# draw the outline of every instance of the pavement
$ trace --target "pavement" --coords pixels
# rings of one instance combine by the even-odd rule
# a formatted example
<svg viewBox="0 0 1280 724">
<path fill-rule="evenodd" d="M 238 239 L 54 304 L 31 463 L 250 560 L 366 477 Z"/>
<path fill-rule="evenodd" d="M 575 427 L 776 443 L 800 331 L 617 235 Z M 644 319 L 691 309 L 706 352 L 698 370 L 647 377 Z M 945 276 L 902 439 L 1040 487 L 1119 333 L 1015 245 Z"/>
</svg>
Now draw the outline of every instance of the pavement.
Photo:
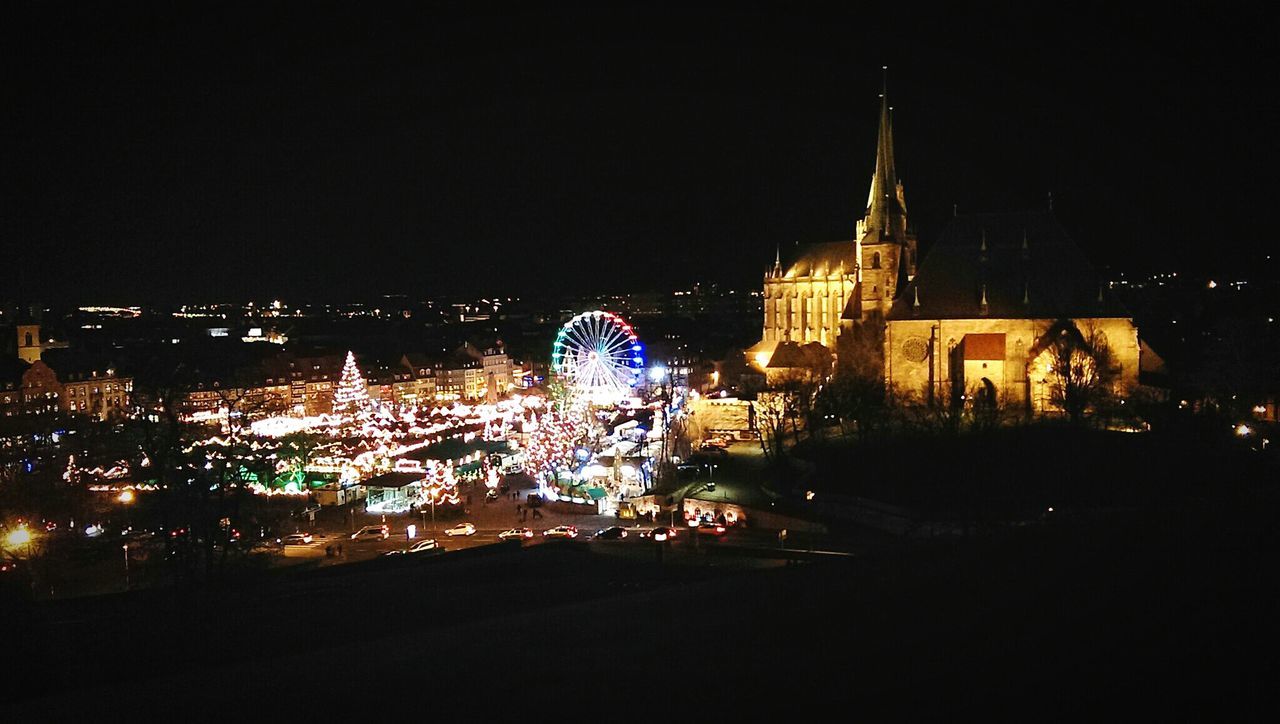
<svg viewBox="0 0 1280 724">
<path fill-rule="evenodd" d="M 699 470 L 685 472 L 682 477 L 666 485 L 655 488 L 655 492 L 684 495 L 708 482 L 716 482 L 716 491 L 703 491 L 692 496 L 699 499 L 725 501 L 749 507 L 766 508 L 776 497 L 764 489 L 761 484 L 765 479 L 766 461 L 757 441 L 735 441 L 730 444 L 723 455 L 709 452 L 700 464 Z"/>
<path fill-rule="evenodd" d="M 541 517 L 534 517 L 526 502 L 526 495 L 536 488 L 532 479 L 525 474 L 503 478 L 512 489 L 494 502 L 484 502 L 486 488 L 480 483 L 462 486 L 460 494 L 471 499 L 465 514 L 441 512 L 433 524 L 428 513 L 370 514 L 359 511 L 359 505 L 321 509 L 314 524 L 304 523 L 299 530 L 311 530 L 316 536 L 311 557 L 274 556 L 273 565 L 289 566 L 311 561 L 313 565 L 327 566 L 373 559 L 395 550 L 403 550 L 419 540 L 433 537 L 445 552 L 500 543 L 499 533 L 512 528 L 527 527 L 534 531 L 534 537 L 525 541 L 526 546 L 543 543 L 542 531 L 561 525 L 577 526 L 582 541 L 601 529 L 617 525 L 629 530 L 628 538 L 621 541 L 601 541 L 593 544 L 616 547 L 651 542 L 639 537 L 640 532 L 662 525 L 683 525 L 676 518 L 621 520 L 612 515 L 582 514 L 548 510 L 547 505 L 537 509 Z M 679 481 L 672 491 L 680 496 L 714 479 L 716 491 L 701 491 L 692 497 L 705 500 L 724 500 L 766 509 L 773 498 L 760 487 L 765 461 L 757 442 L 733 442 L 717 463 L 692 481 Z M 850 535 L 847 531 L 831 534 L 816 534 L 791 531 L 785 542 L 778 540 L 778 530 L 753 528 L 732 528 L 722 537 L 703 534 L 695 538 L 686 530 L 673 545 L 679 550 L 700 544 L 759 549 L 790 549 L 803 552 L 861 553 L 886 543 L 882 535 Z M 382 541 L 351 541 L 349 535 L 364 525 L 388 524 L 391 536 Z M 462 522 L 471 522 L 477 529 L 473 535 L 447 536 L 443 530 Z M 325 557 L 324 548 L 332 543 L 342 545 L 341 557 Z M 407 527 L 415 525 L 415 539 L 407 538 Z"/>
<path fill-rule="evenodd" d="M 635 521 L 622 521 L 611 515 L 590 515 L 552 511 L 546 507 L 528 509 L 525 496 L 535 488 L 529 476 L 511 476 L 505 480 L 512 489 L 494 502 L 484 502 L 486 488 L 481 484 L 462 487 L 460 491 L 465 501 L 469 494 L 471 502 L 465 506 L 466 513 L 437 511 L 438 515 L 433 524 L 430 513 L 371 514 L 360 511 L 359 504 L 321 510 L 314 523 L 301 522 L 298 529 L 311 532 L 317 536 L 311 547 L 318 551 L 320 566 L 375 558 L 393 550 L 401 550 L 424 538 L 433 538 L 448 552 L 498 543 L 500 533 L 511 528 L 526 527 L 535 531 L 534 543 L 542 541 L 542 531 L 561 525 L 575 525 L 584 538 L 603 528 Z M 351 541 L 349 535 L 363 526 L 383 524 L 389 525 L 390 537 L 381 541 Z M 443 530 L 464 522 L 471 522 L 477 529 L 473 535 L 447 536 Z M 324 558 L 324 547 L 341 542 L 343 554 L 341 558 Z M 305 558 L 280 557 L 276 564 L 287 565 L 304 562 Z M 407 538 L 407 527 L 415 525 L 415 539 Z"/>
<path fill-rule="evenodd" d="M 311 532 L 315 537 L 311 545 L 259 554 L 257 560 L 272 568 L 325 567 L 376 559 L 391 551 L 402 550 L 423 539 L 434 538 L 445 553 L 500 543 L 498 534 L 513 527 L 529 527 L 536 535 L 523 543 L 526 547 L 544 543 L 542 531 L 561 525 L 576 525 L 583 541 L 600 529 L 621 524 L 630 533 L 626 540 L 592 542 L 591 546 L 611 555 L 650 556 L 652 543 L 638 534 L 657 525 L 680 525 L 675 517 L 623 521 L 611 515 L 579 514 L 540 508 L 536 518 L 526 504 L 526 495 L 536 487 L 528 475 L 505 477 L 512 490 L 494 502 L 484 502 L 486 488 L 480 483 L 462 487 L 461 494 L 472 499 L 465 512 L 440 510 L 434 524 L 429 514 L 367 514 L 359 504 L 318 509 L 315 520 L 295 519 L 295 524 L 270 532 L 273 539 L 295 532 Z M 722 538 L 705 535 L 695 538 L 686 531 L 666 548 L 671 563 L 682 559 L 695 564 L 703 559 L 700 545 L 730 549 L 780 550 L 784 547 L 798 551 L 832 551 L 840 553 L 862 553 L 887 544 L 882 536 L 843 531 L 831 534 L 814 534 L 791 531 L 785 543 L 778 540 L 778 531 L 751 527 L 733 528 Z M 705 500 L 725 500 L 767 509 L 771 498 L 760 486 L 765 462 L 756 442 L 734 442 L 719 461 L 692 480 L 676 481 L 669 491 L 680 496 L 714 479 L 718 489 L 698 492 L 694 497 Z M 125 574 L 122 559 L 108 556 L 97 563 L 73 566 L 37 594 L 42 598 L 65 598 L 124 590 Z M 135 556 L 131 569 L 131 587 L 147 587 L 161 583 L 165 570 Z M 352 541 L 349 535 L 364 526 L 386 523 L 391 536 L 381 541 Z M 476 525 L 475 535 L 447 537 L 443 530 L 464 521 Z M 326 556 L 326 548 L 340 545 L 342 555 Z M 416 526 L 415 539 L 407 538 L 408 525 Z M 685 557 L 686 546 L 695 558 Z"/>
</svg>

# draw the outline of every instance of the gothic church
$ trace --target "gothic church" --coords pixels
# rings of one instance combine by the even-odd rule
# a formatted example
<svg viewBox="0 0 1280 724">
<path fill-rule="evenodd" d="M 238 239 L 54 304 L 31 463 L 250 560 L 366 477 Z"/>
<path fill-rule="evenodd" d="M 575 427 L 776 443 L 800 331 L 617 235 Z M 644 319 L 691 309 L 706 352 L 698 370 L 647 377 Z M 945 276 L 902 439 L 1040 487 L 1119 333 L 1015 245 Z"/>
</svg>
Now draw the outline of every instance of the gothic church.
<svg viewBox="0 0 1280 724">
<path fill-rule="evenodd" d="M 908 222 L 904 192 L 895 170 L 891 108 L 882 94 L 875 170 L 865 211 L 852 240 L 807 245 L 785 271 L 779 255 L 764 279 L 762 340 L 747 351 L 748 363 L 767 377 L 833 360 L 839 335 L 849 333 L 855 324 L 880 325 L 884 333 L 884 373 L 887 392 L 896 398 L 965 399 L 976 394 L 1030 414 L 1055 413 L 1047 352 L 1053 337 L 1070 328 L 1104 340 L 1109 352 L 1112 393 L 1123 398 L 1137 387 L 1140 367 L 1159 359 L 1141 344 L 1131 314 L 1112 296 L 1108 286 L 1050 212 L 961 215 L 954 218 L 917 267 L 917 239 Z"/>
</svg>

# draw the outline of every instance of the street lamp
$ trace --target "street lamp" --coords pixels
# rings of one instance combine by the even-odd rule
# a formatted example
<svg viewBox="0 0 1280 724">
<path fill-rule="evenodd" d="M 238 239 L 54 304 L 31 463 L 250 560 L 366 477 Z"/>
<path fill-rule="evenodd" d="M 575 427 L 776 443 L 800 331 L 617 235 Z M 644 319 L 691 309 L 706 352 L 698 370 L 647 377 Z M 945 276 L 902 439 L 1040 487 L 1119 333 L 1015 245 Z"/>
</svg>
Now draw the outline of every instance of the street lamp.
<svg viewBox="0 0 1280 724">
<path fill-rule="evenodd" d="M 29 546 L 31 539 L 31 533 L 24 523 L 10 532 L 6 537 L 7 544 L 12 547 L 24 546 Z"/>
</svg>

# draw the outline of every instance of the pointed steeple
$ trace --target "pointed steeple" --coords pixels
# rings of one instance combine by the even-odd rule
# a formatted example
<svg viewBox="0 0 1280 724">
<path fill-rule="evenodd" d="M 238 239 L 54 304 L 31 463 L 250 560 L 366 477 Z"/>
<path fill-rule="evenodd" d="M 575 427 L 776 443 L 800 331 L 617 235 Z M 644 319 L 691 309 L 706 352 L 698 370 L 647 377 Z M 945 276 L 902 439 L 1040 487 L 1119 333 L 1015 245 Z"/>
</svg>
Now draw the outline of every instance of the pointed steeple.
<svg viewBox="0 0 1280 724">
<path fill-rule="evenodd" d="M 887 95 L 887 71 L 886 82 L 882 89 L 876 162 L 868 203 L 866 226 L 868 232 L 876 231 L 880 238 L 893 238 L 900 224 L 906 230 L 898 192 L 898 180 L 894 159 L 891 110 Z"/>
<path fill-rule="evenodd" d="M 782 277 L 782 272 L 780 258 L 780 245 L 776 245 L 775 260 L 775 264 L 773 268 L 773 277 Z"/>
</svg>

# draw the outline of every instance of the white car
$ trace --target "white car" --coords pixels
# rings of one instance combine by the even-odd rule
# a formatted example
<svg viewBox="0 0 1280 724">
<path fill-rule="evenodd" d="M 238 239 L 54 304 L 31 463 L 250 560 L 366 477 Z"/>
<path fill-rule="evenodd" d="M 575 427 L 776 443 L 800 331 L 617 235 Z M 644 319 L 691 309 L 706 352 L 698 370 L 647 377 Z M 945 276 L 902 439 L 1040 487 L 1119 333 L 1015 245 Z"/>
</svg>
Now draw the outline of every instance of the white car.
<svg viewBox="0 0 1280 724">
<path fill-rule="evenodd" d="M 435 539 L 426 539 L 417 542 L 404 551 L 407 553 L 416 553 L 429 550 L 434 550 L 439 547 Z"/>
<path fill-rule="evenodd" d="M 520 540 L 533 537 L 533 531 L 528 528 L 514 528 L 504 531 L 498 535 L 499 539 L 504 541 L 509 540 Z"/>
<path fill-rule="evenodd" d="M 579 535 L 576 526 L 568 525 L 562 525 L 543 531 L 542 536 L 550 538 L 575 538 Z"/>
<path fill-rule="evenodd" d="M 351 540 L 383 540 L 389 537 L 389 529 L 387 525 L 375 525 L 365 526 L 358 531 L 350 535 Z"/>
<path fill-rule="evenodd" d="M 445 534 L 451 537 L 460 535 L 465 536 L 475 535 L 476 531 L 476 527 L 471 522 L 467 522 L 456 525 L 445 530 Z"/>
<path fill-rule="evenodd" d="M 295 533 L 287 536 L 282 541 L 283 545 L 303 545 L 310 544 L 313 540 L 311 533 Z"/>
</svg>

